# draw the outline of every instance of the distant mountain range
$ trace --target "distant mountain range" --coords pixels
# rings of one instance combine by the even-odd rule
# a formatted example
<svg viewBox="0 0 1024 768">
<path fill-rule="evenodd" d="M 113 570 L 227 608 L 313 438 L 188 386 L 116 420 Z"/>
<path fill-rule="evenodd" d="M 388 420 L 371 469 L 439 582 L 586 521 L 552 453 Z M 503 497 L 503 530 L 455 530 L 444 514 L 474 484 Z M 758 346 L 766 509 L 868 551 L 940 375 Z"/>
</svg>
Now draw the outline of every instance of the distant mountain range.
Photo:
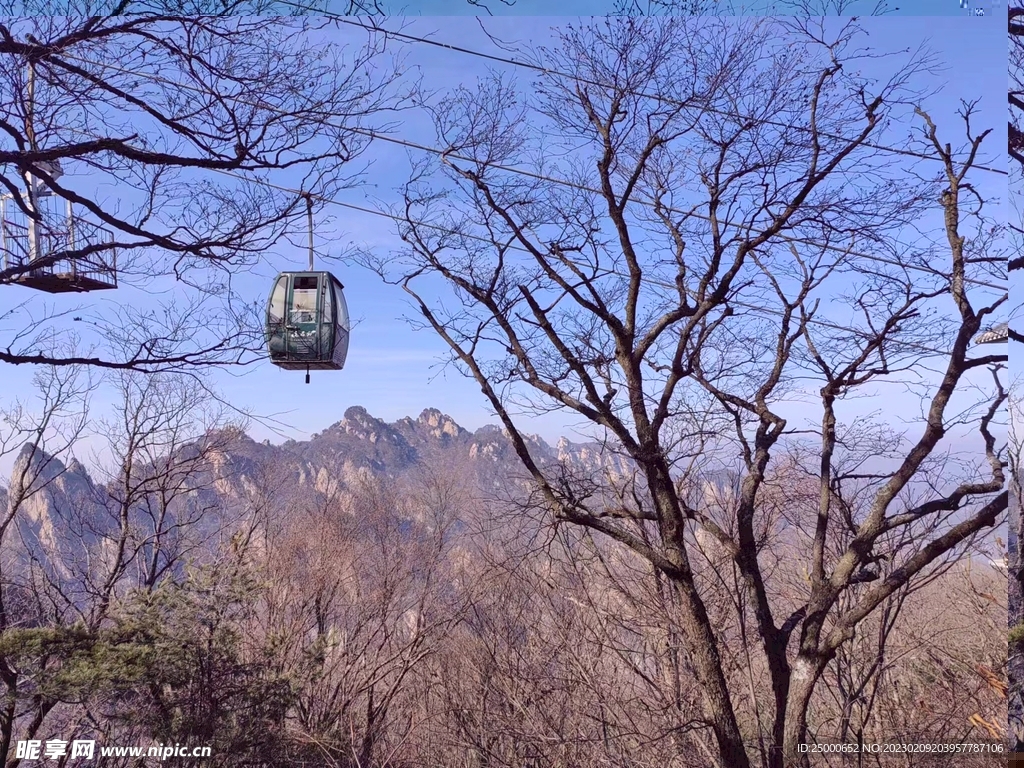
<svg viewBox="0 0 1024 768">
<path fill-rule="evenodd" d="M 122 505 L 131 517 L 139 563 L 153 556 L 152 531 L 167 531 L 158 547 L 200 558 L 211 540 L 232 535 L 232 527 L 268 488 L 277 496 L 274 514 L 286 513 L 290 503 L 310 493 L 328 494 L 348 488 L 366 475 L 391 478 L 400 483 L 416 485 L 427 471 L 450 473 L 479 490 L 481 496 L 495 498 L 522 497 L 529 479 L 504 430 L 491 424 L 470 433 L 437 409 L 426 409 L 416 418 L 405 417 L 391 424 L 374 417 L 359 405 L 347 409 L 342 419 L 305 441 L 257 442 L 241 430 L 229 429 L 208 433 L 209 460 L 184 480 L 185 489 L 158 523 L 151 498 L 126 504 L 122 488 L 94 477 L 77 459 L 64 460 L 24 447 L 16 462 L 8 490 L 0 489 L 0 510 L 8 510 L 9 497 L 18 495 L 18 478 L 26 466 L 38 470 L 37 490 L 25 500 L 0 553 L 5 574 L 26 573 L 29 566 L 46 571 L 52 583 L 60 583 L 70 603 L 82 604 L 97 588 L 90 574 L 113 557 Z M 548 476 L 572 475 L 575 481 L 600 488 L 602 476 L 625 477 L 632 473 L 629 459 L 596 442 L 572 442 L 562 437 L 553 447 L 537 436 L 527 437 L 534 459 L 543 466 L 558 468 Z M 719 471 L 704 476 L 700 496 L 727 494 L 737 480 L 732 472 Z M 197 454 L 196 444 L 180 447 L 171 465 L 181 471 Z M 715 548 L 707 544 L 697 531 L 697 540 L 711 552 Z M 148 468 L 139 467 L 140 478 Z"/>
<path fill-rule="evenodd" d="M 314 468 L 366 468 L 377 474 L 399 476 L 420 464 L 455 459 L 464 467 L 501 467 L 504 471 L 511 463 L 521 475 L 521 465 L 504 431 L 497 426 L 487 425 L 471 433 L 460 426 L 449 416 L 433 408 L 426 409 L 415 419 L 405 417 L 390 424 L 374 417 L 359 405 L 346 410 L 343 419 L 305 441 L 288 441 L 276 447 L 266 441 L 258 445 L 249 441 L 248 450 L 277 452 L 283 460 L 299 462 L 308 471 Z M 528 436 L 529 445 L 540 461 L 564 461 L 582 468 L 604 467 L 616 472 L 626 472 L 627 464 L 623 458 L 612 454 L 597 443 L 573 443 L 562 437 L 553 448 L 538 436 Z"/>
<path fill-rule="evenodd" d="M 208 433 L 206 438 L 213 447 L 208 464 L 187 479 L 188 492 L 180 495 L 161 526 L 166 529 L 189 520 L 190 526 L 180 526 L 197 540 L 207 540 L 226 528 L 270 474 L 276 492 L 287 499 L 312 490 L 322 493 L 343 489 L 365 474 L 415 482 L 418 473 L 432 468 L 454 472 L 487 494 L 515 485 L 523 489 L 527 475 L 503 429 L 490 424 L 471 433 L 437 409 L 426 409 L 415 419 L 406 417 L 390 424 L 374 417 L 360 406 L 349 407 L 341 420 L 305 441 L 289 440 L 279 445 L 256 441 L 237 428 Z M 52 582 L 64 584 L 72 603 L 82 603 L 74 593 L 95 590 L 88 574 L 112 555 L 124 493 L 117 485 L 97 479 L 75 458 L 63 460 L 25 446 L 15 463 L 8 490 L 0 489 L 0 510 L 8 510 L 9 497 L 18 495 L 18 479 L 26 468 L 39 475 L 14 522 L 16 536 L 8 536 L 3 555 L 7 573 L 24 572 L 30 563 L 47 571 Z M 557 463 L 576 476 L 628 473 L 629 461 L 595 443 L 574 443 L 563 438 L 553 447 L 537 436 L 527 438 L 536 460 L 543 465 Z M 140 562 L 151 552 L 144 536 L 154 530 L 154 509 L 145 503 L 133 503 L 130 514 L 139 533 Z M 179 448 L 175 466 L 185 466 L 196 453 L 195 444 Z M 175 531 L 168 543 L 180 549 L 189 544 Z M 143 477 L 149 468 L 139 467 L 138 476 Z"/>
</svg>

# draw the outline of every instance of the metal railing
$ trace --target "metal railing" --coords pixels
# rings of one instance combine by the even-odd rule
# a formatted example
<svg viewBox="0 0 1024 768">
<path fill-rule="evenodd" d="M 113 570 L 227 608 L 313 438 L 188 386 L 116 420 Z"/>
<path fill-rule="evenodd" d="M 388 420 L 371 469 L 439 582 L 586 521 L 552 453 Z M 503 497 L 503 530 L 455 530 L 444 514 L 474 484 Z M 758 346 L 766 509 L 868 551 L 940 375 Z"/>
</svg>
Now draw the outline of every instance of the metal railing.
<svg viewBox="0 0 1024 768">
<path fill-rule="evenodd" d="M 9 279 L 16 282 L 45 276 L 77 283 L 91 282 L 100 286 L 117 287 L 116 255 L 113 232 L 77 215 L 73 210 L 71 202 L 51 195 L 37 197 L 36 205 L 42 220 L 34 222 L 10 196 L 0 199 L 0 250 L 3 256 L 3 268 L 5 272 L 18 271 Z M 77 251 L 91 246 L 107 246 L 107 249 L 85 255 L 73 255 Z M 61 253 L 69 253 L 67 257 L 51 261 L 48 257 Z M 43 262 L 36 268 L 31 268 L 34 262 Z"/>
</svg>

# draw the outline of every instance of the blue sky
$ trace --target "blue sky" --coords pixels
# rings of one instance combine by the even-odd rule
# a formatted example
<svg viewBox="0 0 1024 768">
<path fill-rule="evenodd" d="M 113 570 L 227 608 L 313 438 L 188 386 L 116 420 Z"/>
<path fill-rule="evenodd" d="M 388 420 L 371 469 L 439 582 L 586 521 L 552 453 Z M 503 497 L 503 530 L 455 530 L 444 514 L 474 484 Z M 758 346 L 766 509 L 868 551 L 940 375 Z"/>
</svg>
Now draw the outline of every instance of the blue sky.
<svg viewBox="0 0 1024 768">
<path fill-rule="evenodd" d="M 354 265 L 330 267 L 345 285 L 351 314 L 359 322 L 353 330 L 347 367 L 341 372 L 312 372 L 312 384 L 304 385 L 302 372 L 281 371 L 266 361 L 239 371 L 217 373 L 216 384 L 225 397 L 239 407 L 282 420 L 291 426 L 290 436 L 301 440 L 337 421 L 348 407 L 360 404 L 377 417 L 390 421 L 436 406 L 468 429 L 495 422 L 478 387 L 451 370 L 440 370 L 437 363 L 445 348 L 431 332 L 411 330 L 401 317 L 411 311 L 402 289 L 382 285 L 377 277 Z M 930 19 L 927 23 L 894 16 L 862 19 L 874 48 L 899 51 L 927 39 L 948 67 L 934 84 L 942 89 L 925 104 L 941 126 L 949 130 L 960 98 L 981 98 L 978 128 L 992 126 L 997 130 L 988 142 L 990 163 L 1001 165 L 1005 138 L 1005 32 L 998 17 L 964 19 L 957 14 Z M 337 255 L 350 245 L 389 250 L 398 244 L 391 221 L 331 206 L 332 224 L 318 231 L 320 244 Z M 427 46 L 398 47 L 434 88 L 445 89 L 486 74 L 489 67 L 505 68 L 478 58 Z M 394 189 L 405 180 L 409 161 L 404 151 L 391 146 L 376 145 L 367 156 L 374 161 L 366 187 L 344 192 L 340 199 L 366 206 L 368 199 L 396 200 Z M 407 33 L 500 54 L 488 40 L 476 18 L 405 18 Z M 570 19 L 505 16 L 484 21 L 487 31 L 504 40 L 542 42 L 551 27 Z M 260 273 L 240 277 L 235 287 L 259 302 L 265 301 L 275 271 L 304 268 L 305 252 L 284 247 Z M 571 421 L 555 414 L 534 420 L 526 429 L 554 442 L 561 433 L 572 438 Z M 27 396 L 31 370 L 26 367 L 0 370 L 5 393 Z M 424 144 L 433 144 L 433 133 L 423 120 L 409 116 L 396 134 Z M 126 289 L 83 299 L 97 302 L 152 301 L 146 294 Z M 998 192 L 1003 178 L 980 173 L 975 183 L 995 185 L 982 193 Z M 255 423 L 251 432 L 256 439 L 281 440 L 275 433 Z M 7 288 L 13 301 L 29 297 L 28 289 Z M 343 27 L 337 34 L 360 41 L 362 34 Z M 879 403 L 865 403 L 865 411 L 879 408 Z M 516 13 L 527 7 L 525 0 L 518 0 Z M 435 5 L 420 4 L 425 13 Z"/>
</svg>

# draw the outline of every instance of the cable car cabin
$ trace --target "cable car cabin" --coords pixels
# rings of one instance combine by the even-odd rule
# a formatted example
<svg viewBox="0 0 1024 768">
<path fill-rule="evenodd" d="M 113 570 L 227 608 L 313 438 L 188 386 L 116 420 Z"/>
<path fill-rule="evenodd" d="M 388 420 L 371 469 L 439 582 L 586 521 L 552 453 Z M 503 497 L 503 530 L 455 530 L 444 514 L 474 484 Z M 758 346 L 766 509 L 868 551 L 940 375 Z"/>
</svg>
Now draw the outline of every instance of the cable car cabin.
<svg viewBox="0 0 1024 768">
<path fill-rule="evenodd" d="M 266 327 L 267 344 L 271 362 L 285 370 L 339 370 L 343 368 L 348 351 L 350 322 L 342 285 L 330 272 L 282 272 L 276 279 L 268 305 Z"/>
</svg>

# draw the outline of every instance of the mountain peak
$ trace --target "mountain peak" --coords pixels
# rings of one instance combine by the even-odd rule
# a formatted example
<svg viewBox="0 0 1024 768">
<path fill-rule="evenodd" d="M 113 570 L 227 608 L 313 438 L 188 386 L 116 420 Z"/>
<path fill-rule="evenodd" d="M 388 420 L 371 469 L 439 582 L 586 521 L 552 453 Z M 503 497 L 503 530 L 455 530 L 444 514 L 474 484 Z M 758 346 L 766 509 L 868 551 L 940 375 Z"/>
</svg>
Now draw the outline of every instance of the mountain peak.
<svg viewBox="0 0 1024 768">
<path fill-rule="evenodd" d="M 350 407 L 345 411 L 343 420 L 360 424 L 376 423 L 378 420 L 369 414 L 367 410 L 362 406 L 356 405 Z"/>
<path fill-rule="evenodd" d="M 50 454 L 40 447 L 27 441 L 21 448 L 16 458 L 11 478 L 20 476 L 33 477 L 37 472 L 40 480 L 49 481 L 66 472 L 65 464 L 56 456 Z"/>
<path fill-rule="evenodd" d="M 460 426 L 448 415 L 435 408 L 428 408 L 423 410 L 417 419 L 417 423 L 429 428 L 434 436 L 439 438 L 443 435 L 447 435 L 452 438 L 468 433 Z"/>
</svg>

